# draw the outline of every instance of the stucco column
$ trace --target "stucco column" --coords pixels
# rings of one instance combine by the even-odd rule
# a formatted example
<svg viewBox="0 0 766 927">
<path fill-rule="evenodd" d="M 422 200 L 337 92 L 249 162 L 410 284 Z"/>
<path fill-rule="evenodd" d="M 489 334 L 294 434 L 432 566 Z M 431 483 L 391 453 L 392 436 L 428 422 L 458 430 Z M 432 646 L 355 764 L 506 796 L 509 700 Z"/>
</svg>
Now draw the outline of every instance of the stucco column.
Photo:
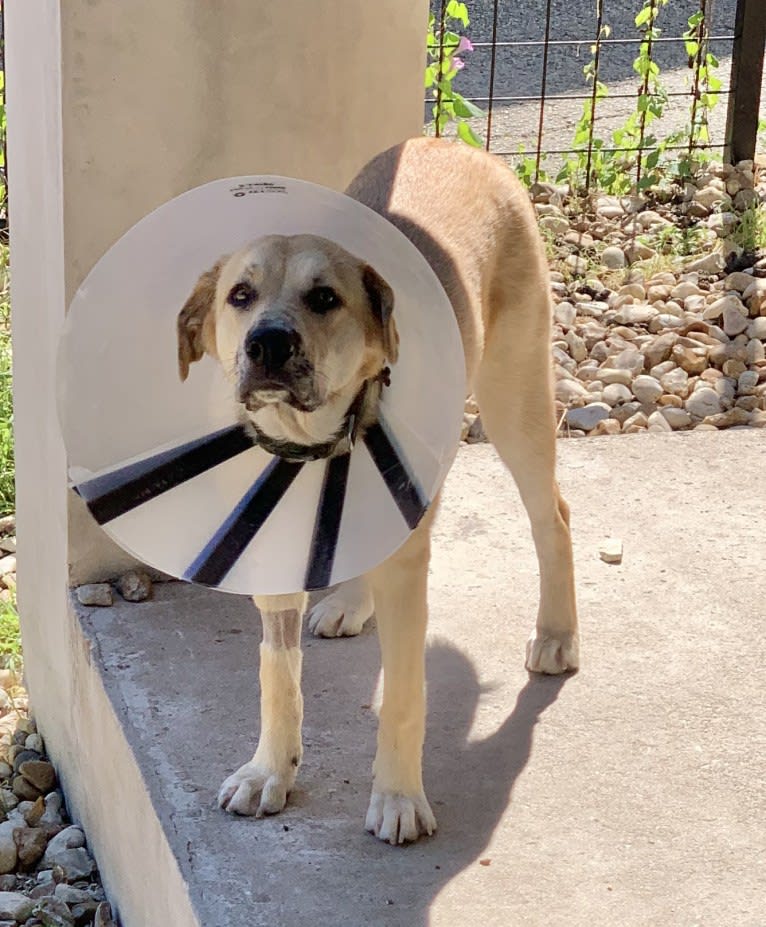
<svg viewBox="0 0 766 927">
<path fill-rule="evenodd" d="M 106 877 L 115 887 L 116 869 L 110 869 L 110 840 L 94 797 L 103 758 L 92 753 L 110 743 L 102 727 L 111 723 L 98 679 L 89 677 L 89 648 L 68 605 L 69 582 L 112 576 L 128 561 L 68 496 L 65 457 L 55 413 L 57 340 L 68 303 L 94 262 L 132 225 L 166 200 L 192 187 L 221 176 L 264 172 L 283 173 L 341 189 L 363 163 L 383 148 L 421 132 L 426 0 L 337 0 L 260 3 L 249 0 L 77 0 L 6 0 L 8 147 L 11 232 L 20 603 L 27 675 L 32 704 L 77 814 L 88 827 Z M 113 765 L 122 746 L 110 744 Z M 160 865 L 149 853 L 145 865 Z"/>
</svg>

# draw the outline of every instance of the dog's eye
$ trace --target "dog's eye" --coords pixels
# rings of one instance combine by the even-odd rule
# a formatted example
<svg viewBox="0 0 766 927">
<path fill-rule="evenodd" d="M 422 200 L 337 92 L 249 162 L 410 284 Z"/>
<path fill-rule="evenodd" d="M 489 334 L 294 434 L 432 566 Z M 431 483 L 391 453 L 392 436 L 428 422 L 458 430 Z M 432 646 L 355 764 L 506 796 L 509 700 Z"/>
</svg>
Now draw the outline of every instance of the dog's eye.
<svg viewBox="0 0 766 927">
<path fill-rule="evenodd" d="M 227 302 L 232 306 L 239 309 L 247 308 L 256 298 L 257 295 L 255 290 L 247 284 L 241 283 L 234 286 L 230 291 L 227 297 Z"/>
<path fill-rule="evenodd" d="M 319 286 L 310 290 L 305 296 L 305 301 L 310 310 L 321 315 L 340 306 L 342 301 L 338 294 L 330 286 Z"/>
</svg>

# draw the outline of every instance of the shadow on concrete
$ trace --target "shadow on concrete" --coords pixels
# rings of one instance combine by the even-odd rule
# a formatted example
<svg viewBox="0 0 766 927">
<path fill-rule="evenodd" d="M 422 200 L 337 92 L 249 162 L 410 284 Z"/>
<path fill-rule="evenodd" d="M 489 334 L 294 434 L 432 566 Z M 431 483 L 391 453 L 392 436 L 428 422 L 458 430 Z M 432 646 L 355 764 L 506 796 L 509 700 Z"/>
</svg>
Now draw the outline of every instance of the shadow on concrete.
<svg viewBox="0 0 766 927">
<path fill-rule="evenodd" d="M 388 886 L 393 907 L 404 903 L 407 911 L 392 912 L 386 923 L 425 927 L 429 924 L 431 903 L 460 872 L 479 862 L 500 822 L 512 820 L 513 815 L 512 792 L 532 755 L 535 728 L 544 712 L 555 702 L 569 677 L 545 677 L 532 675 L 518 694 L 514 708 L 490 736 L 472 740 L 471 733 L 483 697 L 497 687 L 482 685 L 473 664 L 463 652 L 445 640 L 430 644 L 427 653 L 428 707 L 427 732 L 424 756 L 424 777 L 427 792 L 438 821 L 437 834 L 408 848 L 394 850 L 397 865 L 382 872 L 374 866 L 365 872 L 370 885 L 380 885 L 381 876 L 390 879 Z M 407 899 L 402 899 L 402 884 L 408 885 Z M 384 923 L 373 918 L 370 923 Z"/>
</svg>

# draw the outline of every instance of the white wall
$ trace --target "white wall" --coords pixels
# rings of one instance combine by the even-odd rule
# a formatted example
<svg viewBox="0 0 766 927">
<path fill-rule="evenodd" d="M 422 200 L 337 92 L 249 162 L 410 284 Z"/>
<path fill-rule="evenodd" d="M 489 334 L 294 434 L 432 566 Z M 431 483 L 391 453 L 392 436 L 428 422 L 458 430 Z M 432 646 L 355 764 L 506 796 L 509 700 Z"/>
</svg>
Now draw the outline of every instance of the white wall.
<svg viewBox="0 0 766 927">
<path fill-rule="evenodd" d="M 136 813 L 148 813 L 116 720 L 90 667 L 89 647 L 67 604 L 67 582 L 112 575 L 128 561 L 75 504 L 69 509 L 66 486 L 66 462 L 55 415 L 57 337 L 67 304 L 93 263 L 121 234 L 153 208 L 186 189 L 222 175 L 268 172 L 287 174 L 342 188 L 361 165 L 379 150 L 421 131 L 426 0 L 330 0 L 259 3 L 247 0 L 77 0 L 6 0 L 6 50 L 19 563 L 19 596 L 27 676 L 32 703 L 75 810 L 88 829 L 108 884 L 120 901 L 125 927 L 149 925 L 139 899 L 142 878 L 150 879 L 167 855 L 157 828 L 155 845 L 130 862 L 132 876 L 127 880 L 117 847 L 129 846 Z M 134 793 L 122 798 L 123 813 L 99 796 L 117 782 Z M 175 909 L 173 924 L 194 923 L 185 907 Z M 105 809 L 110 804 L 113 816 L 107 825 Z M 104 750 L 113 758 L 104 769 Z"/>
</svg>

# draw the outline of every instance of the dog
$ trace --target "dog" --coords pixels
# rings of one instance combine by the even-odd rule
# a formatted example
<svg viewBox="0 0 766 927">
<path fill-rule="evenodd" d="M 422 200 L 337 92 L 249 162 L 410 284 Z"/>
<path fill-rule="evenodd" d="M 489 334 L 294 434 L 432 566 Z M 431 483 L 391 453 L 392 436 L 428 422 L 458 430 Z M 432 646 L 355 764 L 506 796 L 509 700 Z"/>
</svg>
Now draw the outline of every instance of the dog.
<svg viewBox="0 0 766 927">
<path fill-rule="evenodd" d="M 363 168 L 345 192 L 399 227 L 430 263 L 451 301 L 464 345 L 468 388 L 477 398 L 485 431 L 516 481 L 530 521 L 540 569 L 540 601 L 536 625 L 527 645 L 526 666 L 532 672 L 558 674 L 578 668 L 579 650 L 569 512 L 555 479 L 555 432 L 550 336 L 552 308 L 546 258 L 528 195 L 510 169 L 492 155 L 445 140 L 412 139 L 379 155 Z M 277 454 L 299 447 L 322 447 L 326 457 L 344 451 L 344 421 L 352 404 L 358 402 L 360 429 L 374 422 L 384 368 L 397 362 L 396 296 L 375 268 L 322 237 L 299 235 L 265 237 L 224 258 L 202 275 L 178 316 L 178 360 L 181 379 L 205 352 L 219 361 L 242 409 L 266 448 Z M 344 584 L 315 608 L 309 620 L 312 631 L 326 636 L 356 634 L 375 608 L 385 684 L 366 828 L 384 841 L 399 845 L 433 833 L 437 824 L 423 789 L 422 755 L 425 727 L 424 657 L 427 617 L 426 590 L 434 503 L 402 547 L 369 574 Z M 261 735 L 253 758 L 224 781 L 217 800 L 230 813 L 260 816 L 281 811 L 294 784 L 302 756 L 301 629 L 308 596 L 303 594 L 254 597 L 264 625 L 260 651 Z"/>
</svg>

